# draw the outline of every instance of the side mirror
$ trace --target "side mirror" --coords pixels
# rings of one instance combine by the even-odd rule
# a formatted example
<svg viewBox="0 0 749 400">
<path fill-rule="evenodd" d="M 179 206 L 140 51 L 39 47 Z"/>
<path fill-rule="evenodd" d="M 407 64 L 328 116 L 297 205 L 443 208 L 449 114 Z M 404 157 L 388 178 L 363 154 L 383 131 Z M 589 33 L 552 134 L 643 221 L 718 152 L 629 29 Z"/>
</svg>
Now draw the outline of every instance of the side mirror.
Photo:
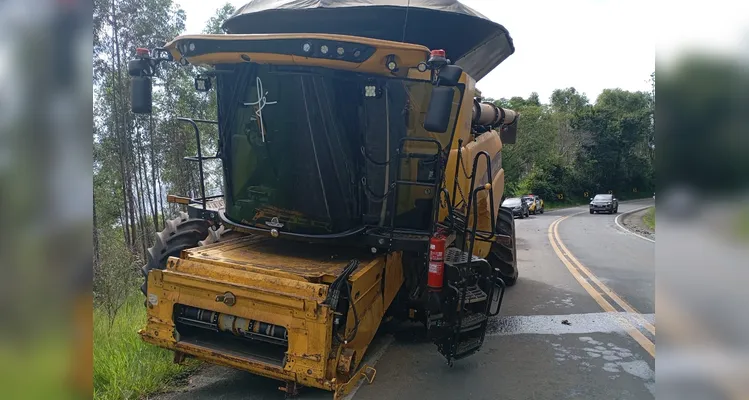
<svg viewBox="0 0 749 400">
<path fill-rule="evenodd" d="M 454 92 L 454 88 L 445 86 L 435 86 L 432 90 L 431 96 L 424 122 L 424 129 L 430 132 L 439 133 L 443 133 L 447 131 L 453 105 Z"/>
<path fill-rule="evenodd" d="M 438 85 L 443 86 L 456 86 L 459 82 L 461 76 L 463 72 L 462 68 L 456 65 L 444 65 L 439 71 Z"/>
<path fill-rule="evenodd" d="M 131 112 L 138 114 L 152 114 L 152 82 L 150 77 L 144 76 L 139 76 L 137 77 L 132 77 L 130 85 L 131 103 Z"/>
<path fill-rule="evenodd" d="M 500 138 L 503 144 L 515 144 L 517 136 L 517 123 L 512 123 L 514 124 L 503 127 L 500 131 Z"/>
</svg>

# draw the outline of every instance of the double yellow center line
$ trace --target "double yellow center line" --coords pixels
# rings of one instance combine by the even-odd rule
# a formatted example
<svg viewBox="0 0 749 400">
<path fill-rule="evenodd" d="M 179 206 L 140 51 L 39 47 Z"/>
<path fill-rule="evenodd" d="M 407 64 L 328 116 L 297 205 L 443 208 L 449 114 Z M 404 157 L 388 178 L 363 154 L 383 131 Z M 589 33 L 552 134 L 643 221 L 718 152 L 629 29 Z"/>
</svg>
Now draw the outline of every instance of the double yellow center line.
<svg viewBox="0 0 749 400">
<path fill-rule="evenodd" d="M 603 283 L 570 252 L 559 237 L 558 227 L 561 222 L 570 217 L 581 214 L 582 212 L 556 219 L 548 228 L 548 237 L 553 249 L 557 256 L 564 264 L 572 275 L 601 307 L 605 311 L 614 314 L 617 321 L 623 329 L 651 355 L 655 357 L 655 344 L 628 320 L 618 313 L 627 311 L 639 325 L 655 337 L 655 327 L 644 318 L 641 313 L 629 304 Z M 620 308 L 618 310 L 612 302 Z"/>
</svg>

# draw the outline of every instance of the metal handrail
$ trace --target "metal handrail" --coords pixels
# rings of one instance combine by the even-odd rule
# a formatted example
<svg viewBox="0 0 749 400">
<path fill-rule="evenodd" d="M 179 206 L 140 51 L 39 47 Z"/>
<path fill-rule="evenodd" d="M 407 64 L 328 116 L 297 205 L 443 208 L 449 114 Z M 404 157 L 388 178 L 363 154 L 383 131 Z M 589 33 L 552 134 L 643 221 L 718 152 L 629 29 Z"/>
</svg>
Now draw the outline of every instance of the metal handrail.
<svg viewBox="0 0 749 400">
<path fill-rule="evenodd" d="M 189 123 L 194 129 L 197 147 L 197 157 L 185 157 L 186 160 L 198 162 L 201 196 L 200 201 L 203 210 L 207 210 L 207 200 L 205 190 L 203 160 L 217 158 L 215 157 L 208 157 L 204 158 L 202 155 L 202 149 L 200 137 L 200 131 L 196 123 L 201 123 L 214 124 L 218 125 L 218 121 L 199 119 L 195 119 L 183 117 L 176 117 L 177 121 Z M 212 198 L 216 198 L 216 196 L 212 196 Z"/>
</svg>

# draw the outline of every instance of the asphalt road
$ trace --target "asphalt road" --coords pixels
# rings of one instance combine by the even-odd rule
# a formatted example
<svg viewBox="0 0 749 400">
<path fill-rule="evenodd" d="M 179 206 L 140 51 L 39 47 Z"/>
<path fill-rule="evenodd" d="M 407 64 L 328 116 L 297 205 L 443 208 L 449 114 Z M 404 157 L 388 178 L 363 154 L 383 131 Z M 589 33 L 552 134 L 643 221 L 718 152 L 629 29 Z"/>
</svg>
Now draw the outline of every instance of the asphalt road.
<svg viewBox="0 0 749 400">
<path fill-rule="evenodd" d="M 617 224 L 616 215 L 589 214 L 586 207 L 558 210 L 516 221 L 520 278 L 515 286 L 508 289 L 500 316 L 493 318 L 485 343 L 480 352 L 449 367 L 433 345 L 420 339 L 413 329 L 404 328 L 393 336 L 380 337 L 369 358 L 376 363 L 377 376 L 373 383 L 360 386 L 349 398 L 366 400 L 413 398 L 458 399 L 654 399 L 654 344 L 655 340 L 654 295 L 654 243 L 626 232 Z M 212 365 L 190 379 L 189 385 L 180 391 L 159 397 L 165 399 L 281 399 L 278 382 Z M 306 388 L 300 399 L 332 399 L 332 393 Z M 651 200 L 619 204 L 619 214 L 653 204 Z"/>
</svg>

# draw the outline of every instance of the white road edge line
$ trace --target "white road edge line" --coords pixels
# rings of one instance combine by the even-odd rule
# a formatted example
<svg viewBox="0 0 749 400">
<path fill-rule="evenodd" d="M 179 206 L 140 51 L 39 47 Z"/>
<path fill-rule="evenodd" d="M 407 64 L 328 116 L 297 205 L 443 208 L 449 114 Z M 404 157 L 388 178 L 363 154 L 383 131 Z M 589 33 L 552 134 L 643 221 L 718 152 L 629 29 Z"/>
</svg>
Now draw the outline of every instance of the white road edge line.
<svg viewBox="0 0 749 400">
<path fill-rule="evenodd" d="M 634 232 L 626 228 L 622 225 L 620 224 L 619 219 L 624 216 L 651 207 L 652 206 L 647 206 L 643 207 L 632 210 L 619 214 L 615 219 L 615 223 L 618 227 L 626 232 L 638 237 L 642 239 L 650 242 L 655 243 L 655 240 L 645 237 Z"/>
</svg>

